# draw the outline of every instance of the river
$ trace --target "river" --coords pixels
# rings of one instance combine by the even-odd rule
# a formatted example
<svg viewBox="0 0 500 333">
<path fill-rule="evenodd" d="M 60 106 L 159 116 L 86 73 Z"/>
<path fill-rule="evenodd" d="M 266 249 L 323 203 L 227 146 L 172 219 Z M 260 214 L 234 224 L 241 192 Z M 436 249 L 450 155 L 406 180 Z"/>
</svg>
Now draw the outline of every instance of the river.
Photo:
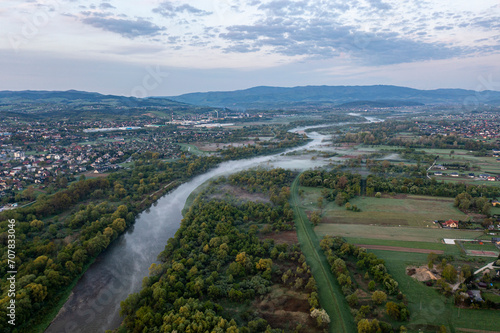
<svg viewBox="0 0 500 333">
<path fill-rule="evenodd" d="M 151 264 L 157 261 L 157 255 L 163 250 L 169 238 L 173 237 L 179 227 L 182 216 L 181 212 L 190 193 L 209 179 L 219 176 L 233 173 L 257 166 L 278 167 L 300 170 L 327 165 L 331 162 L 321 158 L 313 160 L 308 156 L 289 156 L 285 154 L 303 150 L 322 149 L 327 136 L 311 131 L 307 136 L 313 140 L 303 146 L 290 149 L 284 153 L 241 160 L 224 162 L 216 168 L 194 178 L 159 199 L 156 204 L 138 216 L 133 226 L 115 240 L 95 261 L 84 274 L 73 289 L 69 298 L 45 332 L 50 333 L 94 333 L 117 328 L 123 320 L 119 314 L 121 301 L 126 299 L 129 294 L 140 291 L 143 278 L 148 275 L 148 270 Z M 296 128 L 291 131 L 299 132 L 317 128 L 348 125 L 353 123 L 336 123 Z M 384 121 L 376 118 L 365 117 L 370 122 Z"/>
<path fill-rule="evenodd" d="M 261 165 L 269 167 L 282 167 L 294 169 L 305 169 L 316 166 L 320 166 L 330 163 L 321 159 L 313 160 L 297 156 L 287 156 L 283 153 L 267 156 L 257 157 L 249 159 L 225 162 L 204 174 L 198 176 L 180 186 L 158 200 L 156 204 L 138 216 L 133 226 L 115 240 L 95 261 L 84 274 L 73 289 L 69 298 L 45 332 L 52 333 L 103 332 L 108 329 L 114 329 L 118 327 L 123 319 L 119 316 L 120 302 L 130 294 L 140 291 L 142 280 L 148 273 L 148 269 L 152 263 L 156 261 L 157 255 L 163 251 L 168 239 L 173 237 L 179 226 L 182 218 L 181 211 L 189 194 L 199 186 L 211 178 L 236 172 Z M 313 132 L 307 135 L 313 140 L 303 146 L 287 150 L 285 153 L 316 148 L 321 146 L 326 136 Z M 294 130 L 299 131 L 317 127 L 303 127 Z"/>
</svg>

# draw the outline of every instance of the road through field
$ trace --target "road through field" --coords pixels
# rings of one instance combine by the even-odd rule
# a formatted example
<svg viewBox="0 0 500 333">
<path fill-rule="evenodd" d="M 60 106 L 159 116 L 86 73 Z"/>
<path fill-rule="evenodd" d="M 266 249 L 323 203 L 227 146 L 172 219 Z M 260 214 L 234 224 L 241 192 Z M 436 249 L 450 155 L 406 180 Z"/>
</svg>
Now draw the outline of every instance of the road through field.
<svg viewBox="0 0 500 333">
<path fill-rule="evenodd" d="M 320 302 L 322 306 L 328 314 L 331 320 L 329 332 L 334 333 L 346 332 L 347 333 L 356 332 L 356 330 L 353 319 L 339 285 L 334 278 L 329 265 L 319 245 L 319 241 L 306 215 L 301 207 L 298 192 L 298 176 L 294 181 L 291 188 L 291 203 L 294 207 L 296 228 L 299 241 L 302 251 L 305 255 L 314 277 L 317 283 Z"/>
</svg>

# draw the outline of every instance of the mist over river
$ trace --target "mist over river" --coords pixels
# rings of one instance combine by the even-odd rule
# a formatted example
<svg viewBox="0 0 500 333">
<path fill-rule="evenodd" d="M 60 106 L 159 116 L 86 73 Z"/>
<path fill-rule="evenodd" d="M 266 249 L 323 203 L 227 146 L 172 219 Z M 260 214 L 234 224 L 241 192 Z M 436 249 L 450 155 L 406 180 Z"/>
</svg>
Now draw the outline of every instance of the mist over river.
<svg viewBox="0 0 500 333">
<path fill-rule="evenodd" d="M 206 181 L 214 177 L 232 173 L 258 166 L 279 167 L 302 170 L 330 163 L 322 159 L 313 160 L 303 156 L 285 156 L 286 153 L 297 152 L 303 150 L 320 149 L 326 136 L 313 132 L 307 135 L 313 140 L 303 146 L 287 150 L 284 153 L 241 160 L 224 162 L 216 168 L 194 178 L 159 199 L 156 204 L 138 216 L 133 226 L 118 238 L 103 252 L 97 258 L 74 287 L 68 300 L 45 332 L 50 333 L 59 333 L 63 332 L 72 333 L 83 332 L 94 333 L 117 328 L 123 319 L 119 316 L 120 302 L 126 299 L 129 294 L 140 291 L 143 278 L 148 275 L 148 270 L 151 264 L 155 262 L 158 254 L 163 251 L 168 239 L 174 236 L 179 226 L 182 218 L 181 211 L 190 193 Z M 344 124 L 330 124 L 297 128 L 292 131 L 298 132 L 310 129 Z"/>
</svg>

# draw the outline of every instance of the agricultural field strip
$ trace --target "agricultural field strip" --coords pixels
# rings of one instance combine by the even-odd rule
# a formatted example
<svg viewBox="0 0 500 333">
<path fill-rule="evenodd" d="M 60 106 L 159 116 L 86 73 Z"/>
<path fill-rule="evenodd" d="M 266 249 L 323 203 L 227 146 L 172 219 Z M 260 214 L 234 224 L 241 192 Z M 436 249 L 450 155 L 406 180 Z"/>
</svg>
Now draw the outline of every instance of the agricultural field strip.
<svg viewBox="0 0 500 333">
<path fill-rule="evenodd" d="M 430 253 L 432 252 L 438 254 L 444 254 L 444 251 L 440 250 L 433 250 L 421 249 L 402 247 L 389 246 L 381 245 L 375 245 L 357 244 L 353 244 L 357 246 L 368 249 L 372 249 L 390 251 L 402 252 L 423 253 Z"/>
<path fill-rule="evenodd" d="M 474 239 L 482 235 L 482 232 L 470 230 L 457 230 L 433 228 L 403 227 L 387 226 L 365 225 L 361 228 L 357 225 L 347 224 L 320 224 L 316 229 L 318 236 L 331 235 L 336 235 L 349 238 L 363 239 L 399 241 L 404 241 L 420 243 L 433 243 L 442 244 L 442 238 L 455 238 Z M 384 245 L 380 243 L 373 245 Z M 394 246 L 401 246 L 400 243 Z M 418 248 L 422 246 L 412 246 Z"/>
<path fill-rule="evenodd" d="M 325 269 L 324 264 L 320 258 L 317 248 L 313 242 L 305 221 L 307 218 L 299 205 L 298 194 L 298 183 L 299 177 L 298 175 L 292 184 L 291 191 L 292 204 L 293 204 L 296 216 L 297 233 L 299 237 L 299 240 L 306 240 L 300 243 L 304 253 L 313 253 L 315 261 L 309 260 L 312 258 L 307 258 L 312 268 L 315 266 L 320 270 L 322 276 L 314 275 L 320 289 L 321 285 L 321 281 L 325 281 L 326 285 L 328 286 L 329 292 L 332 302 L 335 306 L 336 313 L 333 313 L 328 309 L 330 304 L 327 302 L 322 302 L 324 309 L 328 312 L 331 319 L 330 328 L 330 332 L 339 332 L 338 322 L 341 326 L 342 332 L 349 332 L 343 314 L 342 316 L 341 305 L 338 300 L 339 292 L 335 292 L 333 281 L 333 277 L 329 270 Z M 325 296 L 320 292 L 320 299 Z M 337 323 L 337 328 L 333 327 L 335 323 Z M 309 251 L 305 250 L 309 247 Z M 312 234 L 314 231 L 310 230 Z"/>
</svg>

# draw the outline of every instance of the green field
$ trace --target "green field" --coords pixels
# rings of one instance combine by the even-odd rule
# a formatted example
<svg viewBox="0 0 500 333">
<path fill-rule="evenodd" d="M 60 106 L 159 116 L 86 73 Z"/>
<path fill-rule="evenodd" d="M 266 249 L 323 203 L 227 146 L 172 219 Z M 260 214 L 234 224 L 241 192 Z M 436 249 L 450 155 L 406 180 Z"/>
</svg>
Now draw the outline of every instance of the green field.
<svg viewBox="0 0 500 333">
<path fill-rule="evenodd" d="M 326 224 L 347 224 L 370 225 L 407 226 L 429 227 L 434 226 L 433 220 L 446 220 L 450 219 L 459 220 L 467 220 L 468 216 L 453 206 L 454 200 L 450 198 L 439 198 L 424 196 L 417 196 L 409 195 L 403 198 L 392 198 L 356 197 L 349 202 L 361 209 L 361 212 L 355 212 L 346 210 L 344 206 L 340 207 L 333 202 L 330 202 L 325 205 L 324 213 L 322 222 Z M 316 209 L 317 198 L 321 195 L 320 189 L 316 188 L 301 187 L 304 191 L 302 203 L 305 209 L 310 210 Z"/>
<path fill-rule="evenodd" d="M 203 156 L 208 155 L 210 154 L 201 150 L 197 147 L 195 145 L 179 143 L 178 145 L 180 146 L 182 151 L 191 153 L 192 154 L 198 156 Z"/>
<path fill-rule="evenodd" d="M 417 148 L 416 151 L 424 151 L 425 153 L 439 156 L 438 164 L 457 162 L 470 162 L 472 166 L 480 167 L 480 171 L 472 171 L 477 174 L 481 173 L 500 174 L 500 162 L 496 160 L 496 157 L 488 156 L 478 157 L 480 156 L 475 156 L 467 150 L 455 149 L 441 149 L 421 148 Z M 374 146 L 361 144 L 353 147 L 353 150 L 345 151 L 347 153 L 351 153 L 355 151 L 360 152 L 396 151 L 405 149 L 405 147 L 380 145 Z M 452 150 L 454 153 L 450 154 Z"/>
<path fill-rule="evenodd" d="M 461 242 L 462 245 L 465 250 L 470 250 L 489 251 L 494 251 L 498 252 L 499 251 L 498 249 L 493 243 L 489 242 L 484 242 L 483 245 L 479 244 L 480 243 L 465 242 Z"/>
<path fill-rule="evenodd" d="M 489 300 L 496 303 L 500 303 L 500 295 L 492 294 L 494 293 L 483 293 L 483 297 L 485 300 Z"/>
<path fill-rule="evenodd" d="M 444 251 L 445 254 L 456 255 L 460 255 L 461 252 L 459 247 L 456 245 L 447 245 L 443 243 L 420 242 L 414 241 L 393 240 L 381 239 L 360 238 L 354 237 L 345 237 L 348 243 L 363 245 L 378 245 L 385 246 L 402 247 L 414 249 L 423 249 L 440 251 Z"/>
<path fill-rule="evenodd" d="M 448 327 L 448 332 L 454 332 L 461 328 L 492 331 L 495 332 L 499 331 L 500 311 L 490 310 L 459 309 L 454 306 L 451 298 L 448 299 L 433 289 L 414 279 L 406 274 L 406 267 L 409 265 L 421 265 L 427 262 L 427 254 L 408 253 L 374 250 L 368 250 L 374 253 L 380 258 L 384 259 L 389 272 L 399 283 L 400 288 L 407 298 L 409 302 L 411 317 L 408 327 L 410 332 L 436 332 L 440 325 L 444 325 Z"/>
</svg>

